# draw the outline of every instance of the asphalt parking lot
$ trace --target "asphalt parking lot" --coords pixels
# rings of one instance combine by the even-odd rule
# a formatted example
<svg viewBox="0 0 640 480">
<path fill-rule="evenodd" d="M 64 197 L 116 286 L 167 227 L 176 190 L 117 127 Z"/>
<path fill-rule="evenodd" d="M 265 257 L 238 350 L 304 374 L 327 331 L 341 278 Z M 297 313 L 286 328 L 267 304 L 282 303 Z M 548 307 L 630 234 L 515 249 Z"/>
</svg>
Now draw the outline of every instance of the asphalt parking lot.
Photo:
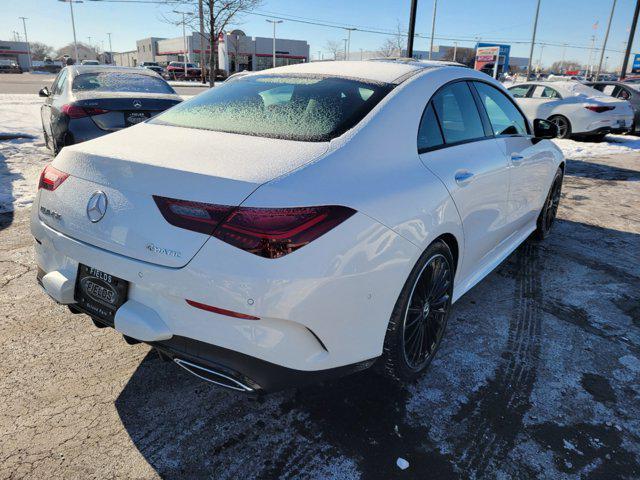
<svg viewBox="0 0 640 480">
<path fill-rule="evenodd" d="M 301 390 L 292 390 L 255 398 L 216 388 L 193 377 L 175 365 L 164 363 L 145 345 L 128 346 L 113 329 L 96 329 L 88 318 L 55 305 L 37 287 L 26 209 L 0 216 L 0 353 L 0 478 L 262 478 L 576 478 L 597 479 L 640 478 L 640 152 L 569 161 L 559 219 L 551 238 L 543 244 L 527 243 L 455 305 L 444 344 L 428 373 L 417 383 L 402 389 L 368 372 Z M 410 462 L 406 471 L 396 467 L 398 457 Z"/>
</svg>

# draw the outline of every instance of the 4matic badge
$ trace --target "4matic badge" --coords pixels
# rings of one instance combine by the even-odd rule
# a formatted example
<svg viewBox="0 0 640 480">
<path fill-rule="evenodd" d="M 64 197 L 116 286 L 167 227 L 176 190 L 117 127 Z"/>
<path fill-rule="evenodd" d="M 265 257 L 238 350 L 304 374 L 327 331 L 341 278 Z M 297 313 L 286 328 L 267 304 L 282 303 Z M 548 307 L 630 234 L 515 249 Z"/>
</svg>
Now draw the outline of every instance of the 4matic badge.
<svg viewBox="0 0 640 480">
<path fill-rule="evenodd" d="M 151 252 L 177 258 L 181 258 L 181 252 L 168 249 L 157 246 L 152 243 L 148 243 L 145 248 Z"/>
</svg>

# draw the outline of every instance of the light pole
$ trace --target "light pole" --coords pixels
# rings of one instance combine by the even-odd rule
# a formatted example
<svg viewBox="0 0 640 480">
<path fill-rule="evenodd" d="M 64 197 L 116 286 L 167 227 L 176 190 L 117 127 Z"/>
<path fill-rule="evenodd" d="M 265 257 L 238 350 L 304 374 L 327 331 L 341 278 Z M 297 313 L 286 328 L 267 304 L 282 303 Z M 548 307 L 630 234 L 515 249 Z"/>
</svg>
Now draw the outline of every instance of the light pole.
<svg viewBox="0 0 640 480">
<path fill-rule="evenodd" d="M 58 0 L 64 3 L 69 3 L 70 7 L 71 16 L 73 33 L 74 42 L 75 60 L 76 64 L 79 63 L 79 59 L 77 43 L 76 34 L 74 15 L 73 8 L 73 3 L 83 3 L 83 0 Z"/>
<path fill-rule="evenodd" d="M 184 59 L 184 75 L 185 81 L 187 78 L 187 63 L 189 55 L 188 54 L 186 34 L 186 15 L 190 15 L 190 12 L 184 12 L 173 10 L 174 13 L 181 14 L 183 18 L 182 17 L 183 37 Z"/>
<path fill-rule="evenodd" d="M 542 66 L 541 63 L 544 49 L 545 45 L 543 44 L 541 44 L 539 60 L 538 61 L 538 71 L 540 71 L 542 70 Z"/>
<path fill-rule="evenodd" d="M 411 2 L 410 17 L 408 34 L 407 45 L 407 57 L 412 59 L 413 55 L 413 48 L 415 29 L 416 18 L 417 6 L 417 0 L 412 0 Z"/>
<path fill-rule="evenodd" d="M 344 43 L 344 60 L 347 60 L 347 45 L 348 39 L 344 38 L 346 39 L 343 39 Z"/>
<path fill-rule="evenodd" d="M 601 70 L 607 42 L 614 13 L 617 0 L 613 0 L 611 12 L 606 31 L 604 39 L 598 67 L 595 78 L 596 83 L 598 81 Z"/>
<path fill-rule="evenodd" d="M 348 34 L 347 43 L 346 58 L 344 59 L 348 60 L 349 58 L 348 59 L 350 52 L 350 44 L 351 32 L 357 30 L 357 28 L 345 28 L 346 31 L 347 29 Z"/>
<path fill-rule="evenodd" d="M 430 48 L 428 58 L 430 60 L 432 59 L 432 55 L 434 39 L 434 34 L 436 18 L 437 4 L 437 0 L 434 0 L 433 16 L 432 21 L 431 37 L 430 44 Z"/>
<path fill-rule="evenodd" d="M 24 31 L 25 39 L 26 44 L 27 42 L 27 46 L 29 65 L 29 69 L 31 72 L 32 68 L 32 62 L 30 46 L 27 35 L 26 22 L 27 17 L 20 17 L 18 18 L 22 19 Z"/>
<path fill-rule="evenodd" d="M 113 61 L 113 54 L 111 36 L 112 35 L 109 31 L 107 34 L 108 35 L 109 47 L 109 63 L 111 64 L 115 63 Z"/>
<path fill-rule="evenodd" d="M 623 80 L 625 77 L 629 58 L 637 24 L 638 19 L 640 12 L 640 0 L 637 0 L 633 18 L 631 26 L 629 33 L 629 39 L 625 50 L 625 54 L 621 70 L 620 80 Z"/>
<path fill-rule="evenodd" d="M 527 80 L 529 79 L 534 49 L 536 33 L 540 7 L 541 0 L 538 0 L 537 3 L 536 11 L 533 28 L 532 38 L 529 57 L 528 60 L 527 71 L 526 75 Z"/>
<path fill-rule="evenodd" d="M 456 62 L 457 54 L 457 50 L 458 42 L 454 42 L 454 46 L 453 61 Z"/>
<path fill-rule="evenodd" d="M 266 19 L 266 21 L 273 24 L 273 45 L 272 49 L 273 53 L 273 68 L 277 67 L 276 66 L 276 25 L 284 22 L 282 21 L 284 20 L 276 20 Z"/>
</svg>

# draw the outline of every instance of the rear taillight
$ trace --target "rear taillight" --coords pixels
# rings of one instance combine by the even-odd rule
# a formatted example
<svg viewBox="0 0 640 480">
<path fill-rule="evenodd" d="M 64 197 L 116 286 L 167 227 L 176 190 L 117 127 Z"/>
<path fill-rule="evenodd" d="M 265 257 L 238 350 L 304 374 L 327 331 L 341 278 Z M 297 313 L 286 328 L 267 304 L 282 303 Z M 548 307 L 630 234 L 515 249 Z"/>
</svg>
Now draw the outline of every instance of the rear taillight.
<svg viewBox="0 0 640 480">
<path fill-rule="evenodd" d="M 278 208 L 235 207 L 184 201 L 154 196 L 155 201 L 164 217 L 169 223 L 182 228 L 209 234 L 229 244 L 246 251 L 267 258 L 278 258 L 299 249 L 331 230 L 354 214 L 356 210 L 341 206 L 325 206 Z"/>
<path fill-rule="evenodd" d="M 613 110 L 616 108 L 613 106 L 593 106 L 589 105 L 591 106 L 585 106 L 585 108 L 591 111 L 598 113 L 602 113 L 608 111 Z"/>
<path fill-rule="evenodd" d="M 81 118 L 89 116 L 101 115 L 110 112 L 104 109 L 91 107 L 84 107 L 72 104 L 66 104 L 61 107 L 61 111 L 68 116 L 73 119 Z"/>
<path fill-rule="evenodd" d="M 39 180 L 38 189 L 43 189 L 53 191 L 61 185 L 67 178 L 69 174 L 58 170 L 50 165 L 47 165 L 42 172 Z"/>
</svg>

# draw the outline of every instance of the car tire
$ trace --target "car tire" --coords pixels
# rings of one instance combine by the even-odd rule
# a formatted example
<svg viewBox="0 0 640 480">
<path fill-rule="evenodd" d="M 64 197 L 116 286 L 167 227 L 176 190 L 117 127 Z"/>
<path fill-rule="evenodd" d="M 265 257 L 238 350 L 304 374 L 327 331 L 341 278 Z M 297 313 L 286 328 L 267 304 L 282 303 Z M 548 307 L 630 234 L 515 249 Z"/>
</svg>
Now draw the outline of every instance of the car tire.
<svg viewBox="0 0 640 480">
<path fill-rule="evenodd" d="M 570 138 L 572 133 L 571 124 L 569 120 L 565 117 L 561 115 L 555 115 L 548 118 L 548 120 L 556 125 L 558 129 L 558 133 L 557 138 L 566 139 Z"/>
<path fill-rule="evenodd" d="M 434 357 L 444 335 L 451 305 L 455 268 L 451 251 L 444 241 L 436 241 L 429 246 L 419 259 L 405 283 L 393 310 L 385 337 L 382 356 L 377 363 L 377 367 L 384 375 L 402 383 L 415 380 L 426 370 Z"/>
<path fill-rule="evenodd" d="M 591 135 L 587 137 L 587 140 L 591 142 L 598 143 L 600 143 L 605 140 L 606 134 L 598 134 L 596 135 Z"/>
<path fill-rule="evenodd" d="M 563 172 L 561 168 L 558 168 L 537 220 L 537 227 L 533 234 L 533 238 L 539 241 L 545 240 L 549 236 L 551 228 L 555 220 L 561 196 L 563 177 Z"/>
</svg>

